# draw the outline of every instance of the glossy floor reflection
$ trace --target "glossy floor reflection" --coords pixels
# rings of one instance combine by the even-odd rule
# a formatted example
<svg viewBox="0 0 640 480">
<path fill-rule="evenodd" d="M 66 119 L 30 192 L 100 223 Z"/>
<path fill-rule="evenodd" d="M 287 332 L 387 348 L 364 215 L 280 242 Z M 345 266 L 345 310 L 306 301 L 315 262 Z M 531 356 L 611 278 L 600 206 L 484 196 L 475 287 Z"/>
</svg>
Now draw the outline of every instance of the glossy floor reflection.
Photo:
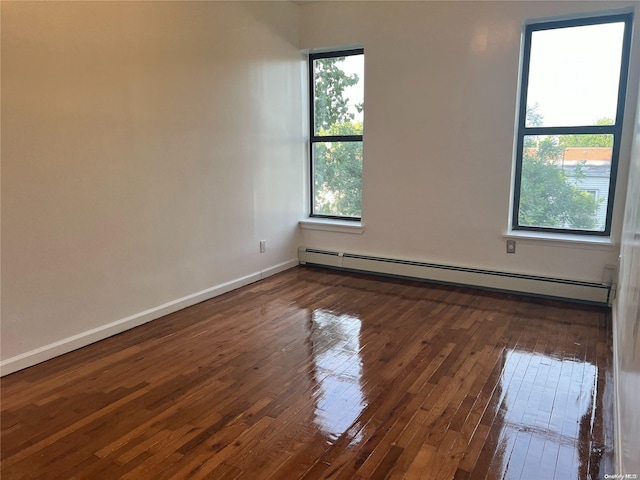
<svg viewBox="0 0 640 480">
<path fill-rule="evenodd" d="M 611 336 L 608 310 L 481 291 L 307 268 L 296 268 L 2 379 L 1 388 L 1 479 L 227 479 L 315 479 L 354 480 L 375 479 L 536 480 L 599 479 L 614 472 L 607 464 L 613 442 L 604 422 L 611 409 Z"/>
<path fill-rule="evenodd" d="M 498 419 L 499 435 L 495 449 L 497 453 L 491 472 L 497 478 L 571 478 L 579 471 L 586 473 L 588 465 L 580 465 L 580 454 L 589 451 L 588 439 L 593 435 L 595 406 L 597 387 L 597 369 L 593 364 L 573 358 L 565 359 L 530 352 L 508 351 L 505 355 L 499 387 L 499 405 Z"/>
<path fill-rule="evenodd" d="M 310 339 L 314 364 L 314 376 L 318 386 L 316 396 L 315 421 L 331 440 L 337 440 L 352 424 L 366 406 L 365 399 L 361 388 L 362 362 L 359 354 L 361 321 L 349 315 L 337 315 L 329 311 L 320 309 L 313 312 Z"/>
</svg>

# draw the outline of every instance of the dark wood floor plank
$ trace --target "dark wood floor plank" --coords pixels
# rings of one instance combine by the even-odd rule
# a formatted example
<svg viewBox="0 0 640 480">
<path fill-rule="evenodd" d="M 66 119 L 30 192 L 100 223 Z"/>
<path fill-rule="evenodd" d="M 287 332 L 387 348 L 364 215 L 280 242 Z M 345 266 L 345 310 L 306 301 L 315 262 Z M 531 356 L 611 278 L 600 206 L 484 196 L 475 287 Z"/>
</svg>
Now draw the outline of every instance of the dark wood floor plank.
<svg viewBox="0 0 640 480">
<path fill-rule="evenodd" d="M 612 436 L 606 424 L 612 398 L 603 394 L 611 388 L 611 326 L 607 309 L 462 288 L 299 267 L 1 379 L 1 478 L 96 479 L 348 479 L 453 478 L 457 480 L 512 478 L 600 478 Z"/>
</svg>

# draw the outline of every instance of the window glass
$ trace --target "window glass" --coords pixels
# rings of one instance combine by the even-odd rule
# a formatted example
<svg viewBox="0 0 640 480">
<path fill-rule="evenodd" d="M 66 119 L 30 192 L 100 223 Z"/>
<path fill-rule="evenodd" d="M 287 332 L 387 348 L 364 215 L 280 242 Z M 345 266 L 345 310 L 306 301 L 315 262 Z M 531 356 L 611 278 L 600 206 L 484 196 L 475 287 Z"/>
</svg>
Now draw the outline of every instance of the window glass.
<svg viewBox="0 0 640 480">
<path fill-rule="evenodd" d="M 613 135 L 533 135 L 524 137 L 524 148 L 522 166 L 518 225 L 525 226 L 603 231 L 605 227 L 606 210 L 608 197 L 595 198 L 594 191 L 601 186 L 608 187 L 610 182 Z"/>
<path fill-rule="evenodd" d="M 350 217 L 359 217 L 361 210 L 362 186 L 362 142 L 316 142 L 314 146 L 313 154 L 314 162 L 314 196 L 315 212 L 319 214 Z"/>
<path fill-rule="evenodd" d="M 571 126 L 594 125 L 603 119 L 608 120 L 608 124 L 613 124 L 616 115 L 624 28 L 625 24 L 621 22 L 542 30 L 532 32 L 527 101 L 527 111 L 535 109 L 540 123 L 535 125 L 528 120 L 526 127 L 541 126 Z"/>
<path fill-rule="evenodd" d="M 363 55 L 352 55 L 317 59 L 313 60 L 314 84 L 314 134 L 319 135 L 336 134 L 346 122 L 358 125 L 357 133 L 362 135 L 363 113 L 363 99 L 364 59 Z"/>
</svg>

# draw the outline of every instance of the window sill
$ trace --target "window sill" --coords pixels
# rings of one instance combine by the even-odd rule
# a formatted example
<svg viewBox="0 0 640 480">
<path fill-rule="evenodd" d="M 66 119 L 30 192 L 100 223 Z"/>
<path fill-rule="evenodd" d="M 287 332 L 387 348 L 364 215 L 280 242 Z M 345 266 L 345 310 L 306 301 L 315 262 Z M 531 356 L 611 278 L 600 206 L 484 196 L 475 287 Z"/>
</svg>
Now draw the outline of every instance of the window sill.
<svg viewBox="0 0 640 480">
<path fill-rule="evenodd" d="M 362 234 L 365 228 L 362 222 L 358 222 L 341 220 L 318 218 L 308 218 L 299 221 L 300 227 L 303 229 L 328 231 L 353 234 Z"/>
<path fill-rule="evenodd" d="M 618 245 L 608 237 L 595 237 L 579 235 L 546 233 L 528 232 L 522 232 L 512 231 L 502 235 L 504 239 L 516 240 L 524 244 L 542 244 L 553 245 L 561 247 L 576 248 L 582 248 L 598 250 L 612 250 Z"/>
</svg>

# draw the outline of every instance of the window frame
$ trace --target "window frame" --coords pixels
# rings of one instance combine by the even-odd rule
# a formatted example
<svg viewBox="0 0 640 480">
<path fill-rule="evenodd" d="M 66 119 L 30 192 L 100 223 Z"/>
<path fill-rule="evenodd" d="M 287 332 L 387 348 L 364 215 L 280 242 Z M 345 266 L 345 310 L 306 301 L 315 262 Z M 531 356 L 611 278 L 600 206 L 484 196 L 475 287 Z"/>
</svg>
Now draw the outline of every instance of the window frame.
<svg viewBox="0 0 640 480">
<path fill-rule="evenodd" d="M 513 199 L 511 226 L 511 231 L 521 231 L 575 235 L 610 237 L 611 231 L 615 191 L 621 142 L 630 57 L 633 17 L 633 12 L 613 13 L 559 20 L 525 23 L 523 35 L 524 39 L 521 67 L 518 119 L 517 123 Z M 624 22 L 624 26 L 616 115 L 614 125 L 597 125 L 546 127 L 526 127 L 526 118 L 531 49 L 532 33 L 538 31 L 612 23 Z M 525 137 L 535 135 L 570 135 L 573 134 L 613 134 L 613 141 L 607 210 L 604 231 L 539 226 L 519 225 L 519 217 L 523 154 Z"/>
<path fill-rule="evenodd" d="M 315 176 L 314 147 L 315 143 L 330 142 L 358 142 L 363 143 L 363 135 L 352 135 L 320 136 L 315 134 L 315 89 L 314 60 L 328 58 L 342 57 L 358 55 L 364 55 L 364 47 L 341 50 L 334 50 L 318 52 L 312 52 L 308 54 L 309 121 L 309 217 L 313 218 L 341 220 L 347 221 L 360 222 L 362 217 L 362 211 L 358 217 L 321 214 L 314 212 L 315 202 Z"/>
</svg>

